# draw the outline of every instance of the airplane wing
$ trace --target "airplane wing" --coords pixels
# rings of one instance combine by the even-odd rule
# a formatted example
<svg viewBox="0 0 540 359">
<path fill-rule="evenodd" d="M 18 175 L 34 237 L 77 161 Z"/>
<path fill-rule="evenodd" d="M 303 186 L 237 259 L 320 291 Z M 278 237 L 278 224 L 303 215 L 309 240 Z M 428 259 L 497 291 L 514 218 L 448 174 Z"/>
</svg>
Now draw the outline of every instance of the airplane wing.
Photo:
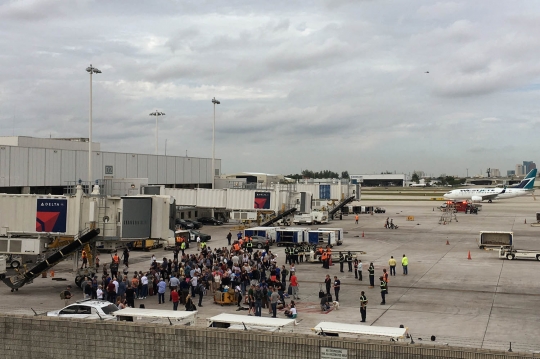
<svg viewBox="0 0 540 359">
<path fill-rule="evenodd" d="M 492 194 L 481 195 L 482 201 L 487 200 L 492 200 L 496 199 L 499 195 L 505 193 L 506 191 L 506 186 L 504 186 L 503 190 L 501 192 Z"/>
</svg>

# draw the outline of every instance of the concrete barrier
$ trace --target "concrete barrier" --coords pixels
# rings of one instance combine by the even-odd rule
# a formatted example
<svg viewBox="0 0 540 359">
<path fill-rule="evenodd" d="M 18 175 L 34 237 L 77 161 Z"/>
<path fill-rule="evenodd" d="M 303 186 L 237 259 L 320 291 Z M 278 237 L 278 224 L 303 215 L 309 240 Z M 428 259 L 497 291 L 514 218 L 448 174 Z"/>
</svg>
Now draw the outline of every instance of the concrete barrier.
<svg viewBox="0 0 540 359">
<path fill-rule="evenodd" d="M 344 349 L 342 359 L 377 358 L 417 359 L 424 358 L 461 358 L 465 359 L 520 358 L 535 358 L 532 354 L 516 353 L 468 348 L 445 347 L 394 342 L 317 336 L 304 334 L 232 331 L 225 329 L 161 325 L 131 322 L 120 322 L 85 320 L 73 320 L 50 317 L 39 317 L 0 315 L 0 358 L 38 358 L 42 359 L 83 358 L 115 359 L 122 358 L 159 358 L 188 357 L 192 359 L 217 359 L 230 358 L 241 359 L 248 358 L 267 359 L 281 358 L 308 359 L 321 358 L 321 350 L 328 348 Z"/>
</svg>

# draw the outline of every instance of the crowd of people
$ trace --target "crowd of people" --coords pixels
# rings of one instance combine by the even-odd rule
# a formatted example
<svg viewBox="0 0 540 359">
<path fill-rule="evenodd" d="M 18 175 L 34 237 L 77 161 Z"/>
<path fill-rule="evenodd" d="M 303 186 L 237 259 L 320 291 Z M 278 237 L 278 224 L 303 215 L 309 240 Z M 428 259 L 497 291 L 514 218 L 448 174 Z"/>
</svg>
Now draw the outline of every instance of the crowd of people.
<svg viewBox="0 0 540 359">
<path fill-rule="evenodd" d="M 287 305 L 285 298 L 298 299 L 298 282 L 294 262 L 287 269 L 285 265 L 279 266 L 277 262 L 277 256 L 268 249 L 252 251 L 251 246 L 240 245 L 236 241 L 230 248 L 225 247 L 212 249 L 203 242 L 196 253 L 187 254 L 179 245 L 175 247 L 170 258 L 164 257 L 159 260 L 153 255 L 146 271 L 129 271 L 128 262 L 124 260 L 124 267 L 122 271 L 117 270 L 120 259 L 116 253 L 112 256 L 109 268 L 104 263 L 101 278 L 96 275 L 92 278 L 85 277 L 81 284 L 85 299 L 101 299 L 114 303 L 120 308 L 135 307 L 135 300 L 145 300 L 150 297 L 157 296 L 158 304 L 165 304 L 167 298 L 172 304 L 172 309 L 177 310 L 180 304 L 184 305 L 186 310 L 197 310 L 197 307 L 203 307 L 204 296 L 218 292 L 234 291 L 237 306 L 243 309 L 243 304 L 247 304 L 248 315 L 262 316 L 262 308 L 268 309 L 268 313 L 275 317 L 277 309 L 285 309 L 285 315 L 295 319 L 297 314 L 294 299 Z"/>
<path fill-rule="evenodd" d="M 172 309 L 177 310 L 180 304 L 185 305 L 185 310 L 192 311 L 202 306 L 205 295 L 233 291 L 238 310 L 246 309 L 249 315 L 262 316 L 263 309 L 267 309 L 269 315 L 276 318 L 278 309 L 285 309 L 284 314 L 289 317 L 296 318 L 297 312 L 295 300 L 299 299 L 299 287 L 295 264 L 298 260 L 299 249 L 292 247 L 286 249 L 286 265 L 278 266 L 277 255 L 272 252 L 267 244 L 263 250 L 253 250 L 250 237 L 236 239 L 229 247 L 211 249 L 204 241 L 198 244 L 197 253 L 185 254 L 185 246 L 177 245 L 172 252 L 172 258 L 163 257 L 159 261 L 153 254 L 147 271 L 129 271 L 129 251 L 123 250 L 124 269 L 120 272 L 118 268 L 120 258 L 116 252 L 111 258 L 110 272 L 105 263 L 101 278 L 84 278 L 81 284 L 85 298 L 109 300 L 120 308 L 135 307 L 135 300 L 143 300 L 156 295 L 159 304 L 166 304 L 166 296 L 172 304 Z M 326 311 L 339 303 L 341 283 L 337 276 L 326 275 L 324 282 L 326 292 L 319 292 L 321 310 Z M 344 263 L 347 263 L 348 271 L 354 273 L 356 279 L 363 281 L 363 263 L 349 252 L 345 254 L 339 252 L 340 273 L 344 271 Z M 386 304 L 390 276 L 395 276 L 397 263 L 392 255 L 388 262 L 389 272 L 385 267 L 378 279 L 382 305 Z M 360 310 L 363 323 L 366 319 L 368 300 L 363 290 L 360 297 Z M 368 268 L 369 288 L 375 288 L 375 268 L 372 261 Z M 404 276 L 408 274 L 408 259 L 404 253 L 401 261 Z M 323 262 L 323 268 L 328 269 L 331 261 L 327 260 Z M 321 250 L 331 258 L 331 248 Z M 291 299 L 290 304 L 285 303 L 287 298 Z M 335 294 L 332 299 L 331 288 Z"/>
</svg>

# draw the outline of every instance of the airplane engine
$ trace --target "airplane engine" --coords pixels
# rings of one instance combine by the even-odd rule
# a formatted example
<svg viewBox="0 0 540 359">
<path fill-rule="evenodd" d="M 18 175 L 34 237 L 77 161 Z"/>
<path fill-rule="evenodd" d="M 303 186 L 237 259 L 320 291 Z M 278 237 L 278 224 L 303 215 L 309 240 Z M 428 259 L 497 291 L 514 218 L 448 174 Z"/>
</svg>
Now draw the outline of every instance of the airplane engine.
<svg viewBox="0 0 540 359">
<path fill-rule="evenodd" d="M 480 202 L 482 201 L 482 197 L 480 196 L 472 196 L 471 199 L 473 202 Z"/>
</svg>

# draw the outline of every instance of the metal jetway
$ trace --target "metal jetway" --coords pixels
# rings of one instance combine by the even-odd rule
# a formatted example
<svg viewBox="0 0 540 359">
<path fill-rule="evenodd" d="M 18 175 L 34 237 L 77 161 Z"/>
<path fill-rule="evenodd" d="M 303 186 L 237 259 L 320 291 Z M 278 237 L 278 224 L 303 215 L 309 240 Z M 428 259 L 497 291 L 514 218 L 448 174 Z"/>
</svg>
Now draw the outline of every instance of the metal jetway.
<svg viewBox="0 0 540 359">
<path fill-rule="evenodd" d="M 11 291 L 17 290 L 26 284 L 30 283 L 42 273 L 45 272 L 69 256 L 75 253 L 89 243 L 96 239 L 100 232 L 99 228 L 93 229 L 86 228 L 74 237 L 73 242 L 62 248 L 51 255 L 44 260 L 25 272 L 14 276 L 8 277 L 3 279 L 4 283 L 11 288 Z"/>
</svg>

